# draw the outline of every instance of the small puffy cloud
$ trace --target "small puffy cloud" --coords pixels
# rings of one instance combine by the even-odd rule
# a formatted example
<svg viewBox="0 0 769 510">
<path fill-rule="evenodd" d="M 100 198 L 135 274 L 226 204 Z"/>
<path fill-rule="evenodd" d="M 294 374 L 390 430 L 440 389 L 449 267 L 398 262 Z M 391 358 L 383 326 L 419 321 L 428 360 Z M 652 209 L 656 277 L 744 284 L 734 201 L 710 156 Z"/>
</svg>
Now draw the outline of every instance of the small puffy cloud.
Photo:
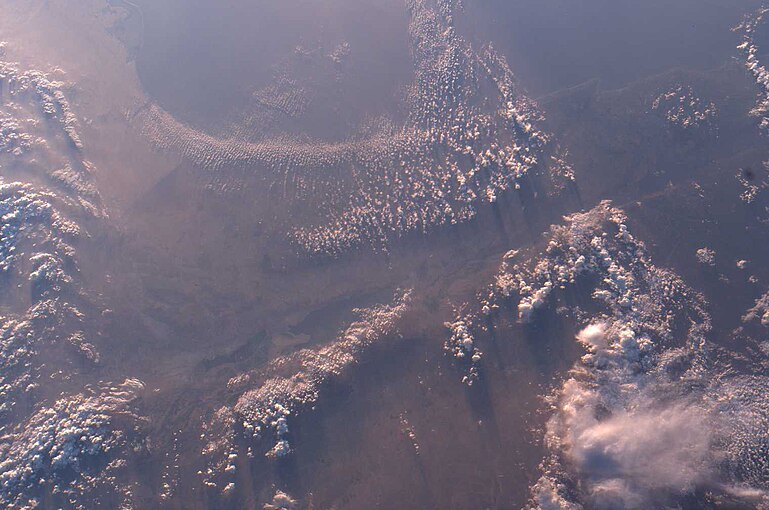
<svg viewBox="0 0 769 510">
<path fill-rule="evenodd" d="M 696 250 L 696 257 L 699 263 L 711 266 L 715 266 L 715 262 L 716 252 L 710 248 L 704 247 Z"/>
<path fill-rule="evenodd" d="M 577 338 L 582 344 L 594 349 L 599 349 L 607 346 L 606 334 L 607 324 L 602 322 L 597 323 L 594 323 L 587 326 L 577 334 Z"/>
<path fill-rule="evenodd" d="M 278 490 L 273 497 L 272 502 L 264 505 L 264 510 L 293 510 L 297 508 L 297 501 L 285 492 Z"/>
</svg>

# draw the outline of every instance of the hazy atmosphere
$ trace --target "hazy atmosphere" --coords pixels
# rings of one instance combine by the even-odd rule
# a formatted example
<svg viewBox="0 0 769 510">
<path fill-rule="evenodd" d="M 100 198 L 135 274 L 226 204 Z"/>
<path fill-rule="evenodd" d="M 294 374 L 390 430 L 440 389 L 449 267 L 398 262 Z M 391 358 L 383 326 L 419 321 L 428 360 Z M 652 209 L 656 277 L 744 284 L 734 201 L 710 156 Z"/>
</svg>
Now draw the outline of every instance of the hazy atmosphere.
<svg viewBox="0 0 769 510">
<path fill-rule="evenodd" d="M 745 0 L 0 0 L 0 509 L 205 510 L 464 510 L 769 509 L 769 70 L 769 4 Z"/>
</svg>

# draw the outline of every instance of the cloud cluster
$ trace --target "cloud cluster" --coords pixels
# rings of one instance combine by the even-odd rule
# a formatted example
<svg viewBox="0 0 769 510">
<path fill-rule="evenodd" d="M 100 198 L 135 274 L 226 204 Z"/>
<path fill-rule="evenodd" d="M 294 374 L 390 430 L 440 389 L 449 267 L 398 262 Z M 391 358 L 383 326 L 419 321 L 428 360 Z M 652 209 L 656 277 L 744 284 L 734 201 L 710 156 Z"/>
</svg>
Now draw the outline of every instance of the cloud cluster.
<svg viewBox="0 0 769 510">
<path fill-rule="evenodd" d="M 381 128 L 340 143 L 317 142 L 280 137 L 267 137 L 255 142 L 237 138 L 221 139 L 185 126 L 154 104 L 143 108 L 137 116 L 145 132 L 159 147 L 176 150 L 200 166 L 216 170 L 234 167 L 267 169 L 279 189 L 294 193 L 285 200 L 292 202 L 300 190 L 329 214 L 318 224 L 297 225 L 291 236 L 307 253 L 335 255 L 365 243 L 384 250 L 391 240 L 409 232 L 424 232 L 434 227 L 466 221 L 474 217 L 480 204 L 494 202 L 506 191 L 517 189 L 537 172 L 548 175 L 542 184 L 558 191 L 575 178 L 565 153 L 549 141 L 552 137 L 540 128 L 543 116 L 536 104 L 524 94 L 505 61 L 491 46 L 478 50 L 459 34 L 454 21 L 456 6 L 454 0 L 408 0 L 410 46 L 415 72 L 404 106 L 408 110 L 407 120 L 399 126 L 384 121 Z M 274 103 L 281 104 L 291 96 L 282 88 Z M 261 102 L 272 104 L 265 96 Z"/>
<path fill-rule="evenodd" d="M 721 376 L 710 355 L 711 349 L 706 339 L 711 326 L 704 300 L 673 275 L 653 265 L 641 246 L 619 222 L 620 230 L 614 237 L 622 236 L 630 245 L 612 247 L 601 242 L 600 250 L 606 270 L 597 281 L 593 296 L 603 301 L 606 310 L 584 326 L 576 336 L 587 352 L 555 395 L 555 411 L 547 426 L 546 441 L 550 454 L 542 477 L 532 490 L 531 508 L 642 508 L 675 506 L 687 498 L 706 492 L 721 500 L 743 505 L 766 505 L 769 501 L 765 492 L 769 478 L 767 450 L 762 429 L 769 419 L 769 401 L 759 393 L 768 384 L 764 378 Z M 689 321 L 689 333 L 682 341 L 675 338 L 673 325 Z M 616 276 L 621 274 L 627 294 L 611 290 Z M 634 252 L 635 258 L 622 258 L 621 252 Z"/>
<path fill-rule="evenodd" d="M 705 417 L 705 410 L 695 401 L 671 395 L 665 399 L 663 385 L 656 375 L 649 375 L 654 346 L 648 338 L 639 342 L 622 323 L 599 326 L 591 324 L 580 332 L 577 339 L 585 343 L 588 353 L 583 360 L 581 377 L 571 378 L 565 382 L 558 395 L 558 410 L 548 426 L 549 442 L 562 453 L 562 463 L 579 474 L 584 503 L 593 508 L 643 508 L 666 503 L 668 498 L 692 493 L 697 487 L 712 481 L 717 460 L 713 455 L 714 429 Z"/>
<path fill-rule="evenodd" d="M 78 207 L 97 217 L 106 215 L 98 192 L 92 178 L 94 167 L 84 156 L 84 147 L 80 132 L 80 122 L 66 94 L 73 87 L 65 82 L 51 78 L 52 73 L 63 77 L 63 71 L 57 68 L 48 73 L 35 69 L 25 69 L 17 63 L 4 60 L 9 45 L 3 43 L 3 50 L 0 54 L 0 97 L 2 104 L 0 115 L 0 167 L 10 162 L 16 171 L 33 174 L 37 177 L 45 177 L 52 188 L 61 188 L 66 196 Z"/>
<path fill-rule="evenodd" d="M 475 344 L 471 329 L 472 325 L 469 318 L 463 316 L 459 313 L 453 322 L 445 322 L 445 327 L 449 329 L 451 334 L 449 338 L 444 345 L 445 351 L 451 355 L 459 362 L 468 367 L 466 375 L 463 376 L 462 382 L 471 387 L 479 375 L 479 363 L 482 357 L 482 353 Z"/>
<path fill-rule="evenodd" d="M 761 429 L 769 423 L 769 400 L 761 393 L 769 381 L 762 377 L 736 376 L 727 361 L 720 369 L 707 338 L 712 327 L 704 298 L 687 286 L 677 275 L 654 265 L 643 244 L 632 235 L 623 212 L 605 201 L 588 212 L 567 216 L 563 225 L 552 226 L 543 251 L 506 253 L 494 282 L 479 297 L 479 312 L 462 320 L 507 312 L 516 302 L 520 322 L 535 322 L 540 317 L 538 311 L 558 299 L 564 288 L 575 286 L 590 290 L 592 315 L 574 310 L 582 325 L 575 338 L 586 352 L 551 398 L 553 413 L 544 432 L 547 451 L 541 478 L 532 486 L 529 509 L 558 510 L 673 507 L 705 493 L 719 502 L 756 506 L 769 504 L 769 446 Z M 760 299 L 744 320 L 763 317 L 764 303 Z"/>
<path fill-rule="evenodd" d="M 12 510 L 38 508 L 41 498 L 48 494 L 77 508 L 87 505 L 88 492 L 101 484 L 116 484 L 109 489 L 124 491 L 111 475 L 123 467 L 122 456 L 129 453 L 131 429 L 140 422 L 131 405 L 144 388 L 139 380 L 127 380 L 121 384 L 94 389 L 89 392 L 62 398 L 48 407 L 42 407 L 11 432 L 0 437 L 0 500 L 5 508 Z"/>
<path fill-rule="evenodd" d="M 59 68 L 49 73 L 26 69 L 4 59 L 10 47 L 0 43 L 0 167 L 5 169 L 0 181 L 0 276 L 4 284 L 3 313 L 0 317 L 0 505 L 10 509 L 29 509 L 51 504 L 71 508 L 92 508 L 103 489 L 121 504 L 130 500 L 130 490 L 112 476 L 124 466 L 129 440 L 139 423 L 133 405 L 143 386 L 141 382 L 128 378 L 123 384 L 90 386 L 87 374 L 98 366 L 102 356 L 94 341 L 97 331 L 89 319 L 103 309 L 89 296 L 79 270 L 78 246 L 90 240 L 84 225 L 96 229 L 102 227 L 106 214 L 92 177 L 93 165 L 84 159 L 79 120 L 65 94 L 70 85 L 50 77 L 65 75 Z M 62 392 L 62 380 L 86 389 L 81 393 Z"/>
<path fill-rule="evenodd" d="M 281 458 L 291 453 L 292 447 L 289 441 L 290 418 L 312 408 L 319 401 L 322 390 L 328 382 L 344 375 L 359 359 L 365 350 L 375 343 L 392 337 L 395 333 L 398 322 L 409 308 L 411 300 L 411 290 L 398 292 L 392 303 L 356 310 L 361 318 L 347 327 L 337 339 L 315 349 L 302 349 L 291 355 L 275 358 L 262 373 L 238 377 L 231 387 L 234 391 L 258 377 L 263 380 L 259 385 L 242 393 L 232 408 L 224 407 L 217 414 L 208 429 L 214 431 L 204 452 L 210 459 L 209 467 L 202 473 L 205 483 L 213 488 L 219 485 L 214 479 L 223 475 L 231 477 L 236 471 L 234 460 L 238 458 L 237 448 L 231 439 L 234 434 L 240 434 L 251 444 L 256 444 L 263 438 L 273 442 L 264 455 L 270 458 Z"/>
<path fill-rule="evenodd" d="M 742 51 L 745 58 L 745 66 L 754 78 L 760 91 L 760 97 L 755 107 L 751 110 L 750 114 L 759 119 L 759 127 L 765 133 L 769 128 L 769 72 L 759 59 L 760 49 L 756 41 L 756 32 L 763 26 L 766 14 L 769 13 L 769 9 L 762 7 L 752 15 L 748 17 L 738 26 L 734 30 L 742 34 L 742 42 L 737 48 Z"/>
<path fill-rule="evenodd" d="M 78 129 L 78 121 L 63 91 L 64 83 L 50 80 L 47 74 L 37 70 L 21 70 L 15 63 L 0 61 L 0 82 L 6 87 L 11 96 L 24 96 L 30 94 L 34 95 L 44 114 L 58 122 L 73 147 L 81 151 L 83 146 Z"/>
<path fill-rule="evenodd" d="M 17 182 L 6 182 L 0 177 L 0 271 L 10 285 L 29 290 L 32 300 L 31 305 L 25 305 L 27 298 L 19 295 L 10 309 L 16 313 L 6 313 L 0 320 L 0 423 L 25 394 L 28 399 L 46 379 L 37 380 L 40 376 L 54 373 L 65 366 L 45 362 L 37 355 L 44 350 L 48 356 L 60 349 L 58 362 L 86 359 L 93 363 L 99 361 L 99 353 L 82 330 L 84 314 L 80 308 L 79 285 L 72 270 L 76 263 L 76 253 L 73 245 L 85 235 L 78 224 L 66 217 L 62 210 L 67 208 L 67 201 L 50 192 Z"/>
<path fill-rule="evenodd" d="M 668 122 L 672 125 L 684 129 L 697 128 L 703 126 L 709 126 L 714 122 L 718 114 L 718 110 L 713 102 L 705 102 L 697 96 L 691 86 L 685 85 L 678 85 L 656 97 L 652 103 L 652 110 L 663 114 Z"/>
</svg>

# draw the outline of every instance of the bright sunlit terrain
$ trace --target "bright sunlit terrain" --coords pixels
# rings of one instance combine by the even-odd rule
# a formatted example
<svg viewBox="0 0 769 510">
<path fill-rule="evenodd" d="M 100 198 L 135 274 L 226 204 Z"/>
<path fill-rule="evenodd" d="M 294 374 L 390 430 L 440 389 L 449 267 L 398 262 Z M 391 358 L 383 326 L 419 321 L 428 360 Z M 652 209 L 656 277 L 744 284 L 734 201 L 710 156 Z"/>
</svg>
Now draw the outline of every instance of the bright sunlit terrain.
<svg viewBox="0 0 769 510">
<path fill-rule="evenodd" d="M 769 509 L 769 62 L 769 4 L 751 0 L 0 0 L 0 509 L 216 510 L 472 510 Z"/>
</svg>

